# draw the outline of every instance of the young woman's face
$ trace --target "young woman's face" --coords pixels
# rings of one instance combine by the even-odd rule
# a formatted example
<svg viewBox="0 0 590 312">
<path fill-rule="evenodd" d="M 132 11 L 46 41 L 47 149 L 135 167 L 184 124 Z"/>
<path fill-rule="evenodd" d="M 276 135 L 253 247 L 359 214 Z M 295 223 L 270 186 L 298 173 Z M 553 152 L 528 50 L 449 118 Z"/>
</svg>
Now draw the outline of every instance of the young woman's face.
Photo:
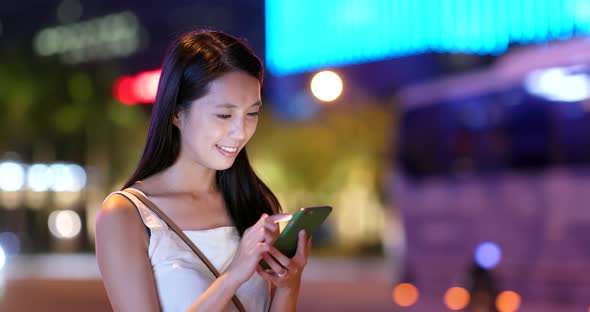
<svg viewBox="0 0 590 312">
<path fill-rule="evenodd" d="M 219 170 L 229 169 L 240 151 L 245 146 L 256 130 L 261 102 L 260 90 L 261 86 L 257 79 L 243 72 L 236 71 L 225 74 L 209 83 L 209 92 L 204 96 L 194 101 L 188 109 L 180 112 L 174 120 L 174 124 L 180 129 L 181 137 L 181 157 L 186 157 L 208 168 Z"/>
</svg>

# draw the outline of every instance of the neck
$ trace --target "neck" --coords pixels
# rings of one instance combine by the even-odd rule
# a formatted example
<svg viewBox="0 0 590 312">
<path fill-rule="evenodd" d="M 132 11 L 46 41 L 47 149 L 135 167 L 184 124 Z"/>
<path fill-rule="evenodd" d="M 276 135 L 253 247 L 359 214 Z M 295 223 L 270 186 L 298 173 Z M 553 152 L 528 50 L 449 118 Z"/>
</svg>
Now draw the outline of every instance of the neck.
<svg viewBox="0 0 590 312">
<path fill-rule="evenodd" d="M 216 192 L 218 189 L 216 181 L 216 170 L 209 168 L 207 168 L 195 162 L 179 157 L 177 161 L 170 167 L 155 176 L 162 188 L 175 193 L 182 193 L 199 194 Z"/>
</svg>

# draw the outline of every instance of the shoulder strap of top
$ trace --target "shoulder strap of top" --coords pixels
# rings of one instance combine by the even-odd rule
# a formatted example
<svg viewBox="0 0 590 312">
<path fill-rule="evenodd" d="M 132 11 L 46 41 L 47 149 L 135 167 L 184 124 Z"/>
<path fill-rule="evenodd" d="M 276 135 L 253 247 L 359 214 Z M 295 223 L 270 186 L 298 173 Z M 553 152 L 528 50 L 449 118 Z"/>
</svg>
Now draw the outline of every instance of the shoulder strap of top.
<svg viewBox="0 0 590 312">
<path fill-rule="evenodd" d="M 136 190 L 131 188 L 128 188 L 122 191 L 129 193 L 133 195 L 166 223 L 170 229 L 176 233 L 191 249 L 206 265 L 216 278 L 220 276 L 219 271 L 215 267 L 209 260 L 193 242 L 185 235 L 183 231 L 179 229 L 177 225 L 165 214 L 154 204 L 146 197 L 142 194 Z M 234 294 L 232 300 L 240 312 L 246 312 L 242 304 L 236 295 Z"/>
</svg>

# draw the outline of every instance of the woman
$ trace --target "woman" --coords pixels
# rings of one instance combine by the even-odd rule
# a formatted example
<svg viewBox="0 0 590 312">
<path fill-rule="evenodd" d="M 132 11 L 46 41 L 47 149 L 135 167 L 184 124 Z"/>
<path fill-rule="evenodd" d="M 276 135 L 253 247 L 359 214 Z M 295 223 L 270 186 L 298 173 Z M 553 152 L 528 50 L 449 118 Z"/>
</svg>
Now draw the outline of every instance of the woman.
<svg viewBox="0 0 590 312">
<path fill-rule="evenodd" d="M 279 233 L 278 222 L 290 216 L 280 213 L 281 208 L 275 196 L 256 175 L 250 166 L 245 147 L 256 130 L 261 104 L 260 90 L 263 78 L 263 68 L 258 58 L 240 41 L 223 33 L 210 31 L 195 31 L 183 35 L 173 43 L 165 59 L 144 152 L 136 170 L 120 192 L 113 193 L 105 200 L 97 217 L 96 234 L 96 252 L 99 267 L 109 299 L 115 311 L 234 311 L 238 305 L 231 302 L 235 294 L 248 311 L 295 311 L 302 272 L 306 263 L 311 243 L 301 231 L 296 256 L 287 258 L 272 246 Z M 222 274 L 216 279 L 203 263 L 180 237 L 170 230 L 166 223 L 138 198 L 132 192 L 138 192 L 147 198 L 172 220 L 209 259 Z M 266 272 L 258 265 L 263 258 L 272 269 Z"/>
</svg>

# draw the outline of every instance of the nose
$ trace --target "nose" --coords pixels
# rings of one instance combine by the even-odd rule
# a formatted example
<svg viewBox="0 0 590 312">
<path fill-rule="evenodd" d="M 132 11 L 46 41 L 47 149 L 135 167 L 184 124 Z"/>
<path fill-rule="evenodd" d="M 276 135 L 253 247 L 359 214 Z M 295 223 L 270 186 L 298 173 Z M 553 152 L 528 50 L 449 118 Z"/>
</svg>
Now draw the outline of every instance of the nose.
<svg viewBox="0 0 590 312">
<path fill-rule="evenodd" d="M 243 119 L 239 118 L 238 117 L 234 123 L 233 123 L 230 135 L 232 139 L 240 140 L 244 140 L 246 136 L 246 123 Z"/>
</svg>

